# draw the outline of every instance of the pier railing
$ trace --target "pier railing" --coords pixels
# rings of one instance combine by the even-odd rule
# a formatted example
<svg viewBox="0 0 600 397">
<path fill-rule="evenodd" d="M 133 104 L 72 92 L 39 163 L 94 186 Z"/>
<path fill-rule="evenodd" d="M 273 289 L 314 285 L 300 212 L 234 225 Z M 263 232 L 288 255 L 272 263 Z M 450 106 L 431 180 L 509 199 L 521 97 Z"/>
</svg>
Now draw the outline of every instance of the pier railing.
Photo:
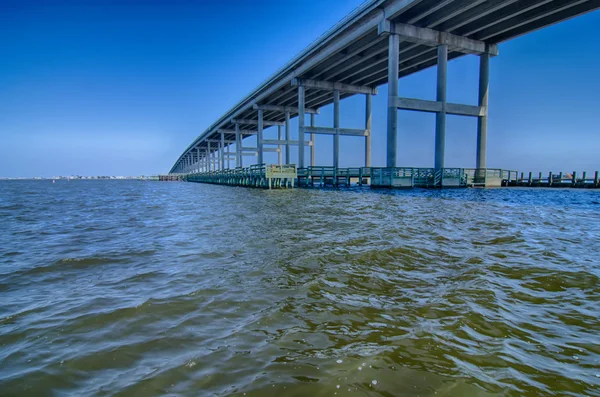
<svg viewBox="0 0 600 397">
<path fill-rule="evenodd" d="M 274 165 L 258 164 L 243 168 L 239 167 L 234 169 L 227 169 L 223 170 L 189 174 L 185 176 L 185 180 L 191 182 L 218 184 L 234 186 L 241 186 L 263 188 L 275 188 L 294 187 L 295 179 L 297 178 L 296 165 Z"/>
<path fill-rule="evenodd" d="M 239 186 L 248 186 L 268 188 L 277 187 L 292 187 L 296 185 L 303 187 L 345 186 L 344 187 L 368 185 L 375 187 L 410 188 L 492 187 L 509 186 L 554 187 L 600 188 L 600 177 L 597 171 L 590 177 L 584 172 L 580 176 L 575 172 L 544 175 L 540 173 L 536 175 L 520 173 L 514 170 L 461 168 L 446 168 L 440 169 L 412 167 L 360 167 L 338 168 L 330 166 L 312 166 L 296 170 L 296 165 L 271 165 L 261 164 L 247 167 L 181 175 L 177 177 L 188 181 Z"/>
<path fill-rule="evenodd" d="M 370 171 L 370 167 L 360 167 L 338 168 L 331 166 L 310 166 L 298 170 L 298 185 L 305 187 L 343 186 L 348 187 L 354 185 L 362 186 L 369 183 Z"/>
<path fill-rule="evenodd" d="M 600 188 L 600 175 L 597 170 L 591 177 L 585 172 L 578 174 L 575 170 L 571 173 L 561 172 L 557 174 L 550 172 L 546 175 L 541 172 L 534 175 L 531 171 L 526 175 L 522 171 L 519 176 L 509 183 L 509 186 L 549 187 L 564 187 L 587 188 Z"/>
<path fill-rule="evenodd" d="M 483 169 L 449 168 L 438 169 L 430 168 L 398 167 L 373 167 L 370 174 L 371 178 L 371 185 L 374 187 L 420 187 L 424 188 L 449 187 L 488 187 L 501 186 L 512 180 L 516 180 L 517 175 L 517 171 L 497 169 Z"/>
</svg>

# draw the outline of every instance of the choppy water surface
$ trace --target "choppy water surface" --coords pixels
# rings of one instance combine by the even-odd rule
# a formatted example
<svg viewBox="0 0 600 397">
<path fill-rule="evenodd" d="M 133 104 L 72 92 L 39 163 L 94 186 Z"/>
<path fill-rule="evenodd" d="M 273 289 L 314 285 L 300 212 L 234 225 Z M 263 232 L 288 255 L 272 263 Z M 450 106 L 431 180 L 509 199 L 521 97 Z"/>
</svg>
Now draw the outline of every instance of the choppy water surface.
<svg viewBox="0 0 600 397">
<path fill-rule="evenodd" d="M 264 191 L 186 183 L 100 181 L 0 182 L 0 396 L 76 395 L 81 396 L 334 396 L 600 396 L 600 192 L 573 190 L 468 190 L 420 191 L 320 190 Z"/>
</svg>

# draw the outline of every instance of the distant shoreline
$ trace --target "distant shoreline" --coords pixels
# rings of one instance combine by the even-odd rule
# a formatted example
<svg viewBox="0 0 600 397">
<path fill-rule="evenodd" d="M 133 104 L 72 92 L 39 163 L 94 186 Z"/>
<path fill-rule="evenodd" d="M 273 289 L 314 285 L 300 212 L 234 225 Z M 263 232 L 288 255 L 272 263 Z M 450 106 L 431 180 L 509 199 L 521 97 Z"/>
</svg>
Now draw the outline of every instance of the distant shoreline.
<svg viewBox="0 0 600 397">
<path fill-rule="evenodd" d="M 45 181 L 50 181 L 54 180 L 56 181 L 63 180 L 61 181 L 82 180 L 158 180 L 158 176 L 151 176 L 129 177 L 114 176 L 106 177 L 102 176 L 100 177 L 42 177 L 13 177 L 15 178 L 0 177 L 0 181 L 30 181 L 34 180 Z"/>
</svg>

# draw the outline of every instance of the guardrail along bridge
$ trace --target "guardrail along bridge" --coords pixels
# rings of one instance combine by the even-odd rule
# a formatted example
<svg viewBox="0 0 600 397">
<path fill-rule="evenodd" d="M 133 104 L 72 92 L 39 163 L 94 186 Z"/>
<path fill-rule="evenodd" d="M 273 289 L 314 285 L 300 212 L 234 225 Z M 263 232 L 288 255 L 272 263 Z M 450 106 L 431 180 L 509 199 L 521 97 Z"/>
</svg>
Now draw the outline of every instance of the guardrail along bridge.
<svg viewBox="0 0 600 397">
<path fill-rule="evenodd" d="M 510 171 L 486 170 L 486 149 L 490 58 L 498 55 L 498 44 L 507 40 L 585 13 L 600 7 L 600 0 L 370 0 L 358 8 L 322 36 L 226 113 L 189 145 L 172 167 L 170 174 L 194 175 L 189 180 L 250 186 L 268 186 L 272 179 L 263 177 L 269 168 L 271 174 L 286 173 L 285 177 L 276 179 L 275 186 L 290 186 L 290 177 L 297 185 L 340 184 L 353 180 L 390 186 L 408 183 L 408 178 L 427 181 L 427 186 L 443 186 L 444 176 L 449 185 L 474 183 L 497 184 L 497 174 L 513 175 Z M 432 169 L 398 168 L 397 148 L 398 138 L 398 109 L 435 113 L 435 159 Z M 477 148 L 473 171 L 465 172 L 445 168 L 446 118 L 448 114 L 477 118 Z M 477 106 L 447 102 L 446 95 L 448 61 L 466 55 L 479 56 L 479 89 Z M 388 84 L 386 169 L 371 169 L 371 144 L 372 98 L 381 84 Z M 437 64 L 437 93 L 435 101 L 401 97 L 398 87 L 399 79 Z M 364 136 L 364 167 L 339 169 L 340 139 L 345 136 Z M 346 128 L 340 124 L 340 99 L 361 94 L 365 97 L 364 129 Z M 315 167 L 315 134 L 331 135 L 333 140 L 333 164 L 327 167 Z M 321 107 L 334 103 L 332 127 L 315 127 L 315 116 Z M 278 169 L 264 165 L 264 152 L 278 152 Z M 290 119 L 298 116 L 298 139 L 291 139 Z M 290 176 L 290 153 L 293 149 L 297 151 L 296 173 Z M 277 139 L 264 139 L 263 131 L 271 126 L 278 129 Z M 310 114 L 310 121 L 306 123 L 306 114 Z"/>
</svg>

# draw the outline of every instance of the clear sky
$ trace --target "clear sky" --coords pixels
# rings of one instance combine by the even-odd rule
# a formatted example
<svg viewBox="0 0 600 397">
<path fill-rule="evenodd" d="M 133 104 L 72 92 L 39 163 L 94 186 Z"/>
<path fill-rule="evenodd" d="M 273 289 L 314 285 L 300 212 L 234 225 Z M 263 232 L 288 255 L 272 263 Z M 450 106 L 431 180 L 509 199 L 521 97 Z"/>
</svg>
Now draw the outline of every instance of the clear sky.
<svg viewBox="0 0 600 397">
<path fill-rule="evenodd" d="M 115 1 L 111 0 L 59 1 L 0 0 L 0 176 L 109 175 L 144 175 L 166 173 L 189 143 L 251 90 L 359 4 L 361 0 L 313 0 Z M 490 113 L 488 139 L 488 166 L 531 171 L 600 171 L 600 55 L 598 43 L 600 12 L 593 12 L 500 45 L 500 55 L 491 61 Z M 435 115 L 401 111 L 399 123 L 399 166 L 433 166 Z M 475 162 L 476 120 L 451 115 L 448 120 L 446 166 L 473 167 Z M 472 55 L 449 63 L 448 101 L 476 104 L 479 60 Z M 374 99 L 373 166 L 385 164 L 386 86 Z M 436 70 L 433 68 L 400 80 L 400 96 L 434 99 Z M 341 126 L 350 128 L 362 125 L 364 100 L 358 97 L 341 101 Z M 356 137 L 341 137 L 341 166 L 362 165 L 363 142 Z M 317 164 L 331 165 L 331 136 L 317 136 Z M 325 107 L 317 118 L 317 125 L 331 125 L 331 107 Z M 265 160 L 275 162 L 270 153 Z"/>
</svg>

